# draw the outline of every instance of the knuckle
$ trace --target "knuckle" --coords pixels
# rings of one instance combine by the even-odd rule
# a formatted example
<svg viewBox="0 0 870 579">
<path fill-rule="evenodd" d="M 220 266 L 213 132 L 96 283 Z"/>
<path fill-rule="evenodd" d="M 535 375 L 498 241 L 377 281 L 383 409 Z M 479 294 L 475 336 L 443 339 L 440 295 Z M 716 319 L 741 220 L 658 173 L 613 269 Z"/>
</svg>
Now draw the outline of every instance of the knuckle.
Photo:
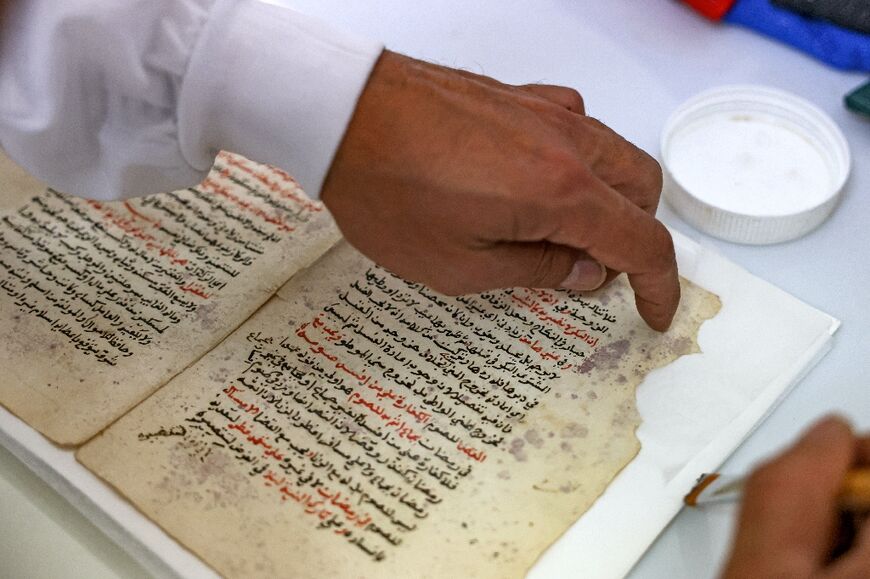
<svg viewBox="0 0 870 579">
<path fill-rule="evenodd" d="M 590 135 L 595 134 L 598 139 L 587 139 L 592 142 L 598 142 L 599 146 L 591 152 L 593 163 L 604 177 L 607 182 L 617 186 L 621 185 L 628 186 L 638 204 L 653 207 L 657 205 L 663 188 L 663 171 L 657 160 L 598 120 L 590 117 L 584 117 L 584 126 L 591 131 Z"/>
<path fill-rule="evenodd" d="M 661 195 L 663 184 L 663 175 L 661 166 L 655 158 L 617 134 L 613 143 L 614 151 L 609 157 L 610 166 L 604 171 L 609 175 L 609 179 L 638 205 L 647 209 L 654 209 L 658 205 Z"/>
<path fill-rule="evenodd" d="M 573 111 L 581 112 L 582 113 L 585 109 L 583 97 L 576 89 L 570 88 L 564 88 L 565 97 L 568 104 L 568 108 Z"/>
<path fill-rule="evenodd" d="M 658 257 L 659 261 L 657 265 L 661 267 L 670 266 L 676 262 L 674 241 L 670 233 L 664 225 L 660 221 L 655 221 L 655 226 L 653 229 L 653 239 L 651 240 L 657 249 L 654 255 Z"/>
<path fill-rule="evenodd" d="M 577 191 L 589 189 L 594 176 L 588 167 L 580 160 L 576 154 L 565 150 L 558 149 L 549 152 L 544 166 L 546 174 L 551 185 L 551 191 L 550 198 L 559 205 L 563 202 L 576 200 Z"/>
<path fill-rule="evenodd" d="M 650 202 L 657 206 L 659 201 L 663 187 L 663 174 L 661 166 L 658 161 L 643 151 L 643 160 L 642 164 L 641 185 L 643 189 L 649 196 Z"/>
<path fill-rule="evenodd" d="M 588 116 L 584 119 L 584 123 L 588 128 L 609 133 L 613 131 L 607 126 L 607 125 L 595 117 Z"/>
</svg>

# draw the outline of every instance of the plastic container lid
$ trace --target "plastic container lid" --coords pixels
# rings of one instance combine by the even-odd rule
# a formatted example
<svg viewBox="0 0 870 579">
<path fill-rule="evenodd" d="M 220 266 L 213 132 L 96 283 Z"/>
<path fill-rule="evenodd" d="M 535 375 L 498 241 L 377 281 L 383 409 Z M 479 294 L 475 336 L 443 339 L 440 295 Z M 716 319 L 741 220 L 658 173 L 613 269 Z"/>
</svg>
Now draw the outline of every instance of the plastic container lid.
<svg viewBox="0 0 870 579">
<path fill-rule="evenodd" d="M 663 129 L 661 147 L 665 180 L 664 197 L 685 220 L 704 232 L 729 241 L 751 244 L 772 244 L 800 237 L 820 225 L 835 207 L 849 174 L 851 161 L 848 145 L 841 131 L 827 115 L 808 101 L 786 92 L 761 86 L 725 86 L 704 92 L 688 100 L 673 113 Z"/>
</svg>

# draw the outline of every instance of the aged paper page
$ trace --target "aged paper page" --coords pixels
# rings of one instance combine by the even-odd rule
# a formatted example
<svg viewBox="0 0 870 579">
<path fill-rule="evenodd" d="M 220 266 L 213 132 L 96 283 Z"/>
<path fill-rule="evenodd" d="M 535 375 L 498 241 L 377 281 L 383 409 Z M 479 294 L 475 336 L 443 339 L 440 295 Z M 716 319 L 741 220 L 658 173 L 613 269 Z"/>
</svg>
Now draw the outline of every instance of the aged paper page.
<svg viewBox="0 0 870 579">
<path fill-rule="evenodd" d="M 395 277 L 341 244 L 310 268 L 294 277 L 262 310 L 202 360 L 78 451 L 78 460 L 114 486 L 146 514 L 223 575 L 231 577 L 517 577 L 526 572 L 540 554 L 582 514 L 637 452 L 635 388 L 649 371 L 697 349 L 695 337 L 702 322 L 719 311 L 718 297 L 684 281 L 682 305 L 670 332 L 660 335 L 648 329 L 635 312 L 632 292 L 622 280 L 596 295 L 519 288 L 451 299 Z"/>
<path fill-rule="evenodd" d="M 0 363 L 4 370 L 0 385 L 0 403 L 51 439 L 62 444 L 79 444 L 106 426 L 215 345 L 268 299 L 296 270 L 314 260 L 336 241 L 338 233 L 321 204 L 310 201 L 286 173 L 222 152 L 206 181 L 191 189 L 121 202 L 107 203 L 76 198 L 49 190 L 0 215 Z M 11 187 L 23 180 L 18 175 L 3 182 Z"/>
<path fill-rule="evenodd" d="M 44 184 L 30 175 L 22 168 L 13 161 L 4 155 L 0 149 L 0 212 L 4 213 L 16 209 L 25 203 L 31 198 L 40 194 L 47 188 Z"/>
</svg>

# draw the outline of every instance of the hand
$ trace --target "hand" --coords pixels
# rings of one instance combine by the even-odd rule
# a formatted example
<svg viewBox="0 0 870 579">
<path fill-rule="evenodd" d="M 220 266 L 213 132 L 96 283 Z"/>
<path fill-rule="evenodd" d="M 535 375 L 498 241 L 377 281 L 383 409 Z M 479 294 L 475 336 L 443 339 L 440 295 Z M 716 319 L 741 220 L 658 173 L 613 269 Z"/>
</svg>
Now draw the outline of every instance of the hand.
<svg viewBox="0 0 870 579">
<path fill-rule="evenodd" d="M 582 98 L 575 90 L 547 85 L 508 86 L 486 77 L 425 63 L 386 51 L 377 63 L 329 172 L 321 195 L 348 241 L 372 259 L 408 280 L 423 282 L 444 294 L 457 295 L 504 287 L 562 287 L 591 291 L 606 282 L 607 273 L 627 272 L 641 317 L 652 327 L 661 331 L 669 327 L 680 297 L 672 239 L 664 226 L 654 218 L 661 190 L 661 171 L 656 161 L 595 119 L 585 116 Z"/>
<path fill-rule="evenodd" d="M 847 470 L 854 464 L 870 464 L 870 436 L 858 440 L 845 423 L 835 418 L 829 418 L 817 424 L 792 448 L 757 470 L 751 477 L 745 489 L 739 524 L 732 553 L 722 579 L 757 579 L 778 578 L 801 579 L 845 579 L 870 577 L 870 527 L 866 522 L 851 550 L 831 563 L 826 562 L 833 543 L 838 515 L 836 505 L 837 495 Z"/>
</svg>

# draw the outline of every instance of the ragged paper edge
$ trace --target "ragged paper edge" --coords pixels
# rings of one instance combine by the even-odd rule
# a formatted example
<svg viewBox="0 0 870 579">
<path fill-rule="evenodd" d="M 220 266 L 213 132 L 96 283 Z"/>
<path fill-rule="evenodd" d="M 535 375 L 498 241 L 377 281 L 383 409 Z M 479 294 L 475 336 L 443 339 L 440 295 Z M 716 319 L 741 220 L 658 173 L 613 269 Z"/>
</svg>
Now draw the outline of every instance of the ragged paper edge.
<svg viewBox="0 0 870 579">
<path fill-rule="evenodd" d="M 681 276 L 680 278 L 681 286 L 686 286 L 701 292 L 705 299 L 701 311 L 691 312 L 698 317 L 692 325 L 690 349 L 681 353 L 675 353 L 659 364 L 646 368 L 643 374 L 635 379 L 630 387 L 633 392 L 631 400 L 631 411 L 635 419 L 631 435 L 633 437 L 635 450 L 619 469 L 613 472 L 608 481 L 600 490 L 577 520 L 551 540 L 546 548 L 540 552 L 533 562 L 522 575 L 527 576 L 539 563 L 556 543 L 569 532 L 572 527 L 600 500 L 615 479 L 633 462 L 640 452 L 642 445 L 637 433 L 642 424 L 642 417 L 638 409 L 637 396 L 638 390 L 651 374 L 668 366 L 685 356 L 698 355 L 703 354 L 698 337 L 705 323 L 715 318 L 722 310 L 722 301 L 719 296 Z M 676 331 L 676 324 L 680 323 L 679 316 L 685 306 L 681 300 L 680 308 L 670 329 Z M 664 344 L 660 344 L 656 350 L 664 349 Z M 688 293 L 683 291 L 683 297 Z"/>
</svg>

